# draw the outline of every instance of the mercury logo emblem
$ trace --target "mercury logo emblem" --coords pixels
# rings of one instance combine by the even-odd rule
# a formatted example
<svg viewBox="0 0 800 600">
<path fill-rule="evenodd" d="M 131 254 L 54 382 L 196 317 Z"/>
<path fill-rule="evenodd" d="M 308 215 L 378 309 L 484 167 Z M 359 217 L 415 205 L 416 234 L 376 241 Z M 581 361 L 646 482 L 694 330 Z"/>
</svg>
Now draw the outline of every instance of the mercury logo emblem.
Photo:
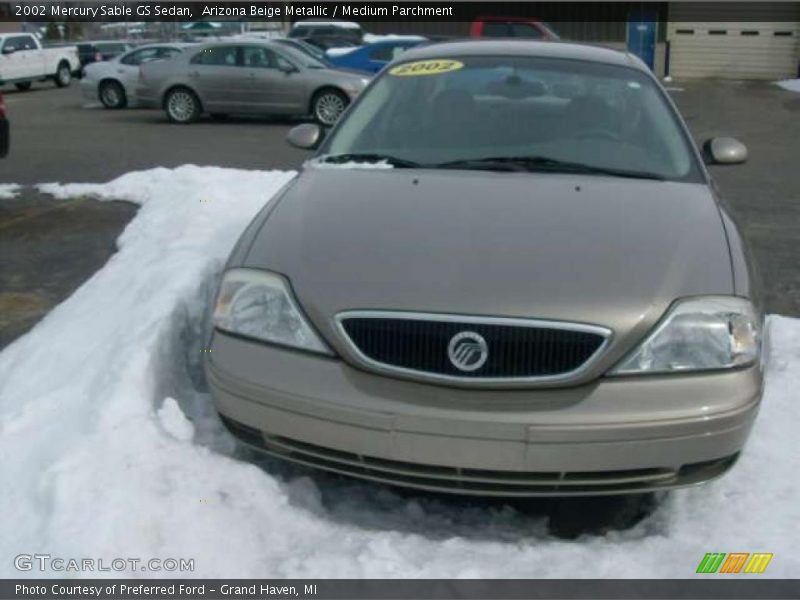
<svg viewBox="0 0 800 600">
<path fill-rule="evenodd" d="M 472 372 L 482 367 L 485 363 L 488 357 L 488 347 L 484 338 L 477 333 L 470 331 L 464 331 L 455 335 L 450 341 L 448 345 L 448 356 L 452 364 L 458 369 L 464 372 Z"/>
</svg>

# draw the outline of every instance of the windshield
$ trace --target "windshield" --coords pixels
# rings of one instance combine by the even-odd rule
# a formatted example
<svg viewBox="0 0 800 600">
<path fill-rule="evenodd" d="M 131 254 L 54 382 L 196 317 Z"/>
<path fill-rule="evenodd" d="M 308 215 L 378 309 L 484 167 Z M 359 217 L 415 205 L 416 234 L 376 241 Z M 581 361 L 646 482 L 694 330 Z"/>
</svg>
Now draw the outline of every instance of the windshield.
<svg viewBox="0 0 800 600">
<path fill-rule="evenodd" d="M 645 74 L 630 68 L 564 59 L 483 56 L 410 62 L 388 69 L 347 114 L 320 151 L 322 155 L 387 156 L 390 163 L 457 168 L 497 167 L 514 158 L 513 166 L 527 170 L 558 170 L 559 165 L 576 166 L 632 174 L 641 173 L 655 179 L 703 181 L 687 138 L 674 112 L 655 83 Z"/>
</svg>

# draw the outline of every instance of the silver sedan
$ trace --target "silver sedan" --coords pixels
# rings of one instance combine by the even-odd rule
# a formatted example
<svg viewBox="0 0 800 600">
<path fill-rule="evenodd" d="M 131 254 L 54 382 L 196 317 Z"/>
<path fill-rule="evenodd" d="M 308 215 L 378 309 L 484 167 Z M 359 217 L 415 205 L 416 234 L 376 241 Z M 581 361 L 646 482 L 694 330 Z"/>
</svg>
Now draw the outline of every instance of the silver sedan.
<svg viewBox="0 0 800 600">
<path fill-rule="evenodd" d="M 136 87 L 138 83 L 140 66 L 148 62 L 168 59 L 182 52 L 189 45 L 174 43 L 168 44 L 154 44 L 138 47 L 123 54 L 111 60 L 92 63 L 84 67 L 84 75 L 81 81 L 81 86 L 84 98 L 90 101 L 100 101 L 106 109 L 118 109 L 132 106 L 136 104 Z"/>
<path fill-rule="evenodd" d="M 252 40 L 221 42 L 199 46 L 170 61 L 143 65 L 137 94 L 142 105 L 164 108 L 169 120 L 176 123 L 192 123 L 205 112 L 217 117 L 232 114 L 260 114 L 311 115 L 323 126 L 332 126 L 353 99 L 365 88 L 369 81 L 364 75 L 331 68 L 308 55 L 272 42 Z"/>
</svg>

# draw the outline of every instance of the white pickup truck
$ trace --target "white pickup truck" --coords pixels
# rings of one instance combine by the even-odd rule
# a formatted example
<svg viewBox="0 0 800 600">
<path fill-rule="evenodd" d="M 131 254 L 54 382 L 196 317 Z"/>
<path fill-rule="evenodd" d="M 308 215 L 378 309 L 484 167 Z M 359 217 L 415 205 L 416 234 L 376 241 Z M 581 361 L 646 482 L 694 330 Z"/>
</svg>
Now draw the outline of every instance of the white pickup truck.
<svg viewBox="0 0 800 600">
<path fill-rule="evenodd" d="M 81 71 L 77 48 L 73 46 L 64 46 L 48 48 L 43 47 L 37 37 L 28 33 L 0 34 L 0 85 L 14 83 L 19 90 L 27 90 L 34 81 L 51 79 L 60 87 L 68 86 L 72 79 L 72 75 Z"/>
</svg>

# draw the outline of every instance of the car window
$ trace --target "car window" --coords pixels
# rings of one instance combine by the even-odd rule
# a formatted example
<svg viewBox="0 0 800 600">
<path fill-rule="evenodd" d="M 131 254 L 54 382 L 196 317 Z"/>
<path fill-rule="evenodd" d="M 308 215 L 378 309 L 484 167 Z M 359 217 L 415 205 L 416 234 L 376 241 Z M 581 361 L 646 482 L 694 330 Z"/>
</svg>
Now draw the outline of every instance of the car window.
<svg viewBox="0 0 800 600">
<path fill-rule="evenodd" d="M 146 48 L 126 54 L 120 61 L 124 64 L 132 66 L 137 66 L 145 62 L 158 58 L 160 54 L 160 48 Z"/>
<path fill-rule="evenodd" d="M 644 72 L 632 68 L 566 59 L 482 56 L 461 58 L 450 64 L 441 59 L 442 71 L 414 77 L 397 66 L 382 74 L 348 112 L 325 143 L 322 152 L 334 154 L 362 153 L 388 155 L 426 165 L 500 157 L 540 157 L 593 167 L 649 173 L 665 179 L 685 181 L 703 181 L 693 150 L 677 115 L 656 83 Z"/>
<path fill-rule="evenodd" d="M 119 53 L 124 51 L 128 48 L 126 44 L 107 43 L 102 44 L 98 44 L 98 49 L 105 54 L 110 54 Z"/>
<path fill-rule="evenodd" d="M 237 66 L 237 46 L 214 46 L 216 47 L 205 48 L 201 50 L 191 58 L 191 63 L 196 64 L 210 66 Z"/>
<path fill-rule="evenodd" d="M 3 46 L 3 49 L 14 49 L 15 51 L 30 50 L 36 49 L 37 47 L 32 37 L 28 35 L 23 36 L 12 36 L 7 38 Z"/>
<path fill-rule="evenodd" d="M 164 47 L 158 49 L 158 54 L 157 58 L 162 59 L 167 59 L 182 53 L 182 50 L 178 48 Z"/>
<path fill-rule="evenodd" d="M 242 62 L 243 66 L 253 68 L 270 68 L 274 69 L 278 68 L 278 58 L 276 54 L 269 49 L 259 46 L 246 46 L 242 48 Z"/>
<path fill-rule="evenodd" d="M 511 23 L 510 25 L 512 38 L 513 37 L 532 39 L 541 39 L 543 36 L 541 31 L 533 25 L 526 23 Z"/>
<path fill-rule="evenodd" d="M 508 26 L 506 23 L 487 21 L 489 22 L 484 22 L 482 30 L 482 36 L 491 37 L 508 37 L 510 34 Z"/>
</svg>

